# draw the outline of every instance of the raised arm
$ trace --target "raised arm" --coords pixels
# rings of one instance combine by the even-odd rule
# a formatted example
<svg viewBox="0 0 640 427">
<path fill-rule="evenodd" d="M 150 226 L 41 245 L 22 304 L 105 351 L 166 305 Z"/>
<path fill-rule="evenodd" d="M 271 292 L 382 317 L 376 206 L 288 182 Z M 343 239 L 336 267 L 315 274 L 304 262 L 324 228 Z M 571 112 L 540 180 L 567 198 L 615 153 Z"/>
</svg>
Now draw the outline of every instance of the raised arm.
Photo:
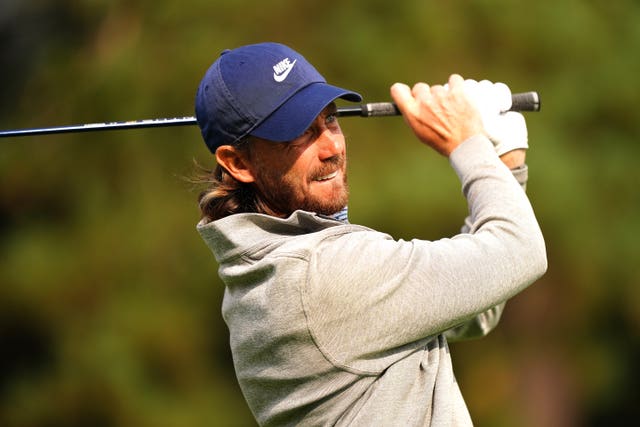
<svg viewBox="0 0 640 427">
<path fill-rule="evenodd" d="M 480 313 L 487 313 L 489 323 L 499 317 L 499 309 L 490 310 L 515 295 L 539 277 L 546 269 L 546 255 L 542 236 L 529 201 L 512 174 L 498 156 L 483 126 L 480 114 L 464 94 L 462 77 L 453 75 L 447 87 L 418 84 L 411 89 L 398 83 L 392 87 L 392 94 L 407 123 L 421 141 L 447 157 L 460 179 L 469 207 L 468 230 L 454 237 L 433 241 L 393 241 L 390 237 L 373 232 L 354 233 L 318 247 L 311 264 L 309 298 L 304 297 L 311 332 L 328 355 L 353 367 L 367 367 L 372 354 L 381 353 L 394 357 L 423 340 L 474 319 Z"/>
</svg>

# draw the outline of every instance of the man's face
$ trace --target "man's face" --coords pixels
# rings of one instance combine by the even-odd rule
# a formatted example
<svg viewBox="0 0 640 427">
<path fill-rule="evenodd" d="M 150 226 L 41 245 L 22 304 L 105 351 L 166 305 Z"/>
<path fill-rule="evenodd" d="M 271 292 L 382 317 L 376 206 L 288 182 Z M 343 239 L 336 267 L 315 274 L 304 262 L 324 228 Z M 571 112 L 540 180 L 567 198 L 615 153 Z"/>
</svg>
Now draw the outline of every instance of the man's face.
<svg viewBox="0 0 640 427">
<path fill-rule="evenodd" d="M 333 103 L 326 107 L 304 134 L 290 142 L 278 143 L 254 138 L 250 156 L 250 168 L 255 179 L 255 184 L 260 194 L 270 207 L 279 213 L 287 215 L 298 209 L 329 215 L 337 212 L 347 205 L 348 197 L 348 190 L 346 172 L 346 153 L 345 140 L 336 117 L 336 107 Z"/>
</svg>

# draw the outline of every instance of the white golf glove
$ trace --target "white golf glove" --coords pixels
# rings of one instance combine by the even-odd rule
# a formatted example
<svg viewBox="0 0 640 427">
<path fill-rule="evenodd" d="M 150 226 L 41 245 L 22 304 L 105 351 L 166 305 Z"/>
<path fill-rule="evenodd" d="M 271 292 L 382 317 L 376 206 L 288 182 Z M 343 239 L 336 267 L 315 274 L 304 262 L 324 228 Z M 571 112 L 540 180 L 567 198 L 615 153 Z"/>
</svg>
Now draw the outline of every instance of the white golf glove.
<svg viewBox="0 0 640 427">
<path fill-rule="evenodd" d="M 484 127 L 499 156 L 516 149 L 528 149 L 528 135 L 524 116 L 518 112 L 508 111 L 512 104 L 511 92 L 508 86 L 502 83 L 493 83 L 487 80 L 477 81 L 468 79 L 464 83 L 464 89 L 467 96 L 474 104 L 481 114 Z"/>
</svg>

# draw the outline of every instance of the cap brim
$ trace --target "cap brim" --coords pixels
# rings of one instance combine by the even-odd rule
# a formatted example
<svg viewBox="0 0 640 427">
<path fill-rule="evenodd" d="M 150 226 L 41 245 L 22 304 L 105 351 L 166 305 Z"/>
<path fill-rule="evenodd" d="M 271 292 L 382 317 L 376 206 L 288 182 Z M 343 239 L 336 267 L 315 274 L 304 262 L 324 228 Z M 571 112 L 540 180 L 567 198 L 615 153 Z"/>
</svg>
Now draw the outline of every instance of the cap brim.
<svg viewBox="0 0 640 427">
<path fill-rule="evenodd" d="M 248 133 L 256 137 L 276 142 L 283 142 L 292 140 L 303 134 L 325 107 L 338 98 L 353 102 L 361 102 L 362 98 L 358 93 L 324 83 L 317 82 L 309 85 L 300 90 L 252 130 Z"/>
</svg>

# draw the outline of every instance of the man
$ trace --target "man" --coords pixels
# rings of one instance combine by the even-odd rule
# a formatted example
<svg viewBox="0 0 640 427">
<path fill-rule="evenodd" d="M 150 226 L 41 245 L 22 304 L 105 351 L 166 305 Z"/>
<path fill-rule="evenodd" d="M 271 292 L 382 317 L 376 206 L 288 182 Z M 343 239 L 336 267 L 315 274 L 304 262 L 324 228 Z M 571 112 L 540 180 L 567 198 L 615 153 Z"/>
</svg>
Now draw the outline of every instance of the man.
<svg viewBox="0 0 640 427">
<path fill-rule="evenodd" d="M 510 91 L 505 85 L 467 80 L 453 74 L 445 86 L 393 84 L 390 94 L 418 139 L 448 158 L 460 179 L 470 212 L 460 235 L 436 241 L 394 241 L 390 236 L 346 221 L 347 189 L 345 140 L 336 117 L 335 99 L 361 102 L 359 94 L 330 85 L 300 54 L 280 44 L 262 43 L 224 52 L 205 74 L 196 96 L 196 114 L 203 138 L 218 162 L 210 188 L 200 196 L 202 219 L 197 228 L 219 262 L 219 274 L 226 287 L 221 311 L 230 331 L 230 342 L 237 378 L 250 408 L 260 425 L 443 426 L 473 424 L 453 374 L 447 340 L 483 336 L 497 324 L 504 302 L 541 276 L 547 268 L 544 241 L 525 193 L 527 135 L 524 120 L 519 113 L 500 113 L 510 108 Z"/>
</svg>

